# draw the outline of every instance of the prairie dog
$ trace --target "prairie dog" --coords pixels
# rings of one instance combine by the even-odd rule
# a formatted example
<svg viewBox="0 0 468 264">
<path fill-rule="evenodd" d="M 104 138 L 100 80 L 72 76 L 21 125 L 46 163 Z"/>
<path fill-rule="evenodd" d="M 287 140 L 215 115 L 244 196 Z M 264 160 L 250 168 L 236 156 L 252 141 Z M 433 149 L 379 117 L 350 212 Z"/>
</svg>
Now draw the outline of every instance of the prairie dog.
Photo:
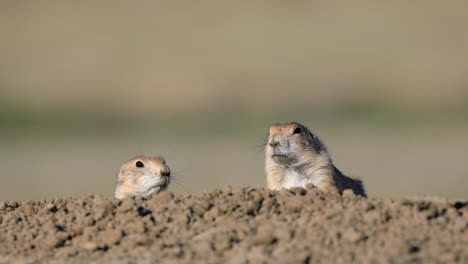
<svg viewBox="0 0 468 264">
<path fill-rule="evenodd" d="M 166 189 L 170 182 L 171 178 L 170 170 L 163 157 L 151 157 L 139 156 L 122 165 L 119 172 L 117 185 L 115 192 L 115 197 L 121 199 L 133 196 L 141 196 L 146 197 L 152 194 L 160 191 Z"/>
<path fill-rule="evenodd" d="M 269 133 L 268 140 L 265 146 L 267 183 L 269 189 L 274 190 L 279 190 L 283 188 L 301 187 L 305 188 L 307 184 L 312 184 L 321 190 L 341 193 L 346 189 L 350 189 L 357 195 L 366 196 L 362 181 L 358 178 L 350 177 L 343 175 L 334 165 L 326 147 L 319 138 L 306 127 L 296 122 L 289 123 L 278 123 L 271 126 Z"/>
</svg>

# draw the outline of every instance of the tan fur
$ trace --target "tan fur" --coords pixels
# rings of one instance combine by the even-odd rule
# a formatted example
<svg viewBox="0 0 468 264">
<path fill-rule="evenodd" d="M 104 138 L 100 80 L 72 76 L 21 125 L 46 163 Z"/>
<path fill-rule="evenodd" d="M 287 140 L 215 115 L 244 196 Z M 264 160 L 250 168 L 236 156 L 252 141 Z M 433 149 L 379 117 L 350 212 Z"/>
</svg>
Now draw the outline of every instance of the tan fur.
<svg viewBox="0 0 468 264">
<path fill-rule="evenodd" d="M 141 196 L 145 197 L 158 192 L 164 189 L 169 185 L 171 177 L 169 168 L 164 158 L 160 157 L 151 157 L 139 156 L 122 165 L 119 172 L 115 194 L 116 198 L 121 199 L 133 196 Z M 136 167 L 137 162 L 141 162 L 144 167 Z"/>
<path fill-rule="evenodd" d="M 267 176 L 267 185 L 269 189 L 278 190 L 284 188 L 301 187 L 305 188 L 307 184 L 311 184 L 324 191 L 342 193 L 345 189 L 350 189 L 357 195 L 366 196 L 362 181 L 359 178 L 344 176 L 334 165 L 325 146 L 317 136 L 311 133 L 308 128 L 298 123 L 292 122 L 293 123 L 277 124 L 273 125 L 270 129 L 268 140 L 265 148 L 266 158 L 266 163 L 265 168 Z"/>
</svg>

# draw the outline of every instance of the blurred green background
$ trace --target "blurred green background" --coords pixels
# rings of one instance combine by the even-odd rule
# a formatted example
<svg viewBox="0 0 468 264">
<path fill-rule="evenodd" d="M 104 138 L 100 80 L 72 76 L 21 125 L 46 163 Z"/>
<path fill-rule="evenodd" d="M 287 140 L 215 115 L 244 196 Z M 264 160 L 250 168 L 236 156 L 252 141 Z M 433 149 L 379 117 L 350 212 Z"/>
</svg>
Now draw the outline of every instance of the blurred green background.
<svg viewBox="0 0 468 264">
<path fill-rule="evenodd" d="M 467 126 L 468 102 L 468 3 L 463 1 L 324 1 L 99 1 L 1 1 L 0 9 L 0 200 L 35 199 L 93 193 L 112 196 L 118 170 L 122 163 L 139 154 L 164 155 L 175 172 L 175 182 L 169 189 L 179 193 L 196 192 L 229 185 L 265 186 L 262 145 L 272 122 L 301 121 L 318 134 L 328 146 L 335 163 L 344 173 L 362 177 L 372 197 L 396 197 L 428 194 L 456 198 L 468 198 Z"/>
</svg>

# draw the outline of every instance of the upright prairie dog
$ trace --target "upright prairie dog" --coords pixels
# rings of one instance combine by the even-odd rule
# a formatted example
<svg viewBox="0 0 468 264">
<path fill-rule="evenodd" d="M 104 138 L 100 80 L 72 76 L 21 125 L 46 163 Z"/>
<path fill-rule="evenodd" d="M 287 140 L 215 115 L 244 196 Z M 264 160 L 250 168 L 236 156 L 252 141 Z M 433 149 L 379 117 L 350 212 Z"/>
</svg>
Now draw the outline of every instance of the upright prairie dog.
<svg viewBox="0 0 468 264">
<path fill-rule="evenodd" d="M 166 189 L 170 182 L 171 178 L 170 170 L 163 157 L 151 157 L 139 156 L 122 165 L 119 172 L 117 185 L 115 192 L 115 197 L 119 199 L 135 196 L 141 196 L 146 197 L 162 190 Z"/>
<path fill-rule="evenodd" d="M 272 125 L 269 132 L 268 141 L 265 146 L 267 183 L 269 189 L 278 190 L 285 188 L 300 187 L 305 188 L 309 183 L 324 191 L 337 192 L 341 194 L 345 189 L 350 189 L 357 195 L 366 196 L 362 181 L 360 179 L 343 175 L 334 165 L 326 147 L 317 136 L 310 132 L 308 128 L 296 122 L 289 123 L 279 123 Z"/>
</svg>

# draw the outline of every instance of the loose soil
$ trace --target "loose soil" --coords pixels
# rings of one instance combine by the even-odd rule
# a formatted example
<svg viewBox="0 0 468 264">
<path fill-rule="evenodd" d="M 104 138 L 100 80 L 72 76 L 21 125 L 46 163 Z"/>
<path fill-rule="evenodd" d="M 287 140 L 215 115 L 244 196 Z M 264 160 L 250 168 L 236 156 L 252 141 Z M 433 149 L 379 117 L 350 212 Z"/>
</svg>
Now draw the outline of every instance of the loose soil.
<svg viewBox="0 0 468 264">
<path fill-rule="evenodd" d="M 119 200 L 90 195 L 80 198 L 62 198 L 40 201 L 12 202 L 0 202 L 0 263 L 225 263 L 455 263 L 468 263 L 468 201 L 451 201 L 441 198 L 417 198 L 393 200 L 385 199 L 367 199 L 345 192 L 342 196 L 323 193 L 316 188 L 284 190 L 278 192 L 260 188 L 225 188 L 209 192 L 186 195 L 175 195 L 169 192 L 163 192 L 148 199 L 138 198 Z"/>
</svg>

